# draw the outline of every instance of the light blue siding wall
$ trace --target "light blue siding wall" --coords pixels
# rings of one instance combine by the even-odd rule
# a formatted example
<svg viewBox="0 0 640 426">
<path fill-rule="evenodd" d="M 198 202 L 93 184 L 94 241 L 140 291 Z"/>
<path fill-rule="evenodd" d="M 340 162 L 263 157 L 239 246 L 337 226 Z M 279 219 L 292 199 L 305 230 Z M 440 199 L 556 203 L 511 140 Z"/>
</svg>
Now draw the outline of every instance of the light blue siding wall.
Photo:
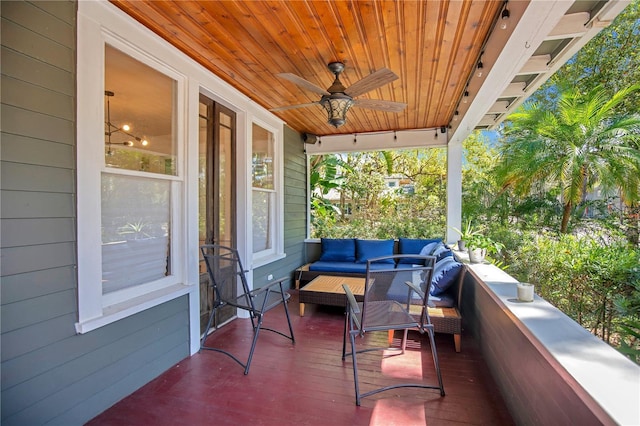
<svg viewBox="0 0 640 426">
<path fill-rule="evenodd" d="M 76 335 L 74 325 L 77 320 L 75 136 L 76 1 L 2 1 L 0 5 L 1 19 L 1 72 L 0 207 L 1 371 L 1 424 L 6 425 L 63 424 L 82 424 L 189 355 L 188 302 L 185 296 L 83 335 Z"/>
</svg>

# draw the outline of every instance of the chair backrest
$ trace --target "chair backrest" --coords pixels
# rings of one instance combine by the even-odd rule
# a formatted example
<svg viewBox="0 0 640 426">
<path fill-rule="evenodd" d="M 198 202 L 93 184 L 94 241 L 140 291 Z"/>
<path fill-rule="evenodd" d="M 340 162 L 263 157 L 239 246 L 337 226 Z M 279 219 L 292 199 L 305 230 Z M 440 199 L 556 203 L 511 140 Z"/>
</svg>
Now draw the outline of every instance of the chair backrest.
<svg viewBox="0 0 640 426">
<path fill-rule="evenodd" d="M 205 244 L 200 247 L 215 295 L 218 301 L 225 302 L 236 302 L 239 289 L 244 296 L 250 292 L 241 261 L 237 250 L 233 248 L 225 246 L 213 244 Z M 247 296 L 245 296 L 247 305 L 252 305 L 252 300 Z M 241 289 L 237 288 L 240 283 Z"/>
<path fill-rule="evenodd" d="M 369 259 L 367 265 L 361 322 L 364 328 L 379 320 L 372 318 L 376 302 L 385 301 L 394 301 L 409 312 L 411 305 L 417 305 L 422 307 L 427 306 L 436 257 L 431 256 L 409 255 L 394 255 Z M 417 293 L 406 282 L 413 284 L 422 294 Z M 400 264 L 399 259 L 404 259 Z"/>
</svg>

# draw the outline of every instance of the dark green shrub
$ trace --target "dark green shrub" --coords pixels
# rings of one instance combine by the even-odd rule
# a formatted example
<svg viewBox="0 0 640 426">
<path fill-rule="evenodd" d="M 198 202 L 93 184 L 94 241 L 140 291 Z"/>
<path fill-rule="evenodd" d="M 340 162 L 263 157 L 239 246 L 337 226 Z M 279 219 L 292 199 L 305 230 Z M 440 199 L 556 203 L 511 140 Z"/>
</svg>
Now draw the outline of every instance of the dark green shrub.
<svg viewBox="0 0 640 426">
<path fill-rule="evenodd" d="M 615 242 L 604 244 L 598 236 L 578 237 L 571 235 L 542 234 L 530 242 L 525 242 L 512 259 L 510 273 L 521 281 L 533 282 L 537 284 L 537 293 L 605 341 L 612 343 L 612 338 L 623 332 L 621 325 L 624 319 L 614 304 L 615 300 L 629 295 L 639 284 L 638 263 L 640 259 L 639 251 L 625 243 Z"/>
</svg>

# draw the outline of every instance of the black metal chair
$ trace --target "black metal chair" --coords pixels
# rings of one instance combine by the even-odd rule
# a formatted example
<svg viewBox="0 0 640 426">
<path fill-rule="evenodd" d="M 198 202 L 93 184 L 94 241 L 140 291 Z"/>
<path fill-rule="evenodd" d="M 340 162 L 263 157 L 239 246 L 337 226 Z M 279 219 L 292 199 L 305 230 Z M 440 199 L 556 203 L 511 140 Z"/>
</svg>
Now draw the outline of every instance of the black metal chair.
<svg viewBox="0 0 640 426">
<path fill-rule="evenodd" d="M 214 291 L 214 298 L 212 310 L 204 333 L 200 343 L 200 349 L 210 350 L 220 352 L 229 356 L 244 368 L 244 375 L 248 374 L 260 330 L 264 329 L 282 335 L 295 343 L 293 331 L 287 306 L 290 294 L 284 291 L 283 282 L 288 278 L 281 278 L 255 290 L 249 289 L 244 270 L 237 250 L 226 246 L 211 244 L 207 244 L 200 247 L 210 279 L 210 284 Z M 251 321 L 254 334 L 247 361 L 243 362 L 226 350 L 205 345 L 215 316 L 218 311 L 227 306 L 247 311 Z M 289 327 L 289 335 L 279 331 L 262 326 L 265 314 L 282 303 Z"/>
<path fill-rule="evenodd" d="M 434 338 L 434 332 L 427 309 L 432 276 L 435 260 L 434 256 L 395 255 L 371 259 L 367 263 L 367 269 L 363 302 L 357 302 L 353 293 L 347 285 L 343 285 L 348 300 L 343 343 L 342 359 L 345 360 L 346 356 L 352 356 L 356 403 L 359 407 L 362 398 L 388 390 L 405 387 L 439 389 L 441 397 L 445 395 Z M 368 348 L 357 350 L 355 337 L 364 337 L 367 332 L 404 330 L 400 351 L 404 354 L 409 329 L 415 329 L 422 333 L 428 333 L 434 365 L 439 385 L 419 383 L 402 383 L 378 388 L 364 393 L 360 393 L 358 375 L 357 355 L 365 352 L 390 349 L 386 347 Z M 409 313 L 412 305 L 422 305 L 420 318 L 416 318 Z M 346 353 L 346 337 L 348 333 L 351 345 L 351 353 Z"/>
</svg>

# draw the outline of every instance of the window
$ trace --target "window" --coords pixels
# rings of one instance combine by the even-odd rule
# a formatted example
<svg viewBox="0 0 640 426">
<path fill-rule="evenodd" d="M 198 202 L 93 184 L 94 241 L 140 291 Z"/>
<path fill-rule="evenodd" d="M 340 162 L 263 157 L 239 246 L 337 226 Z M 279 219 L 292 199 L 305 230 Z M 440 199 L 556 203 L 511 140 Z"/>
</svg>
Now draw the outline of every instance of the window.
<svg viewBox="0 0 640 426">
<path fill-rule="evenodd" d="M 171 229 L 171 180 L 167 177 L 176 175 L 176 139 L 173 127 L 175 80 L 136 60 L 111 46 L 105 45 L 105 133 L 104 162 L 101 174 L 102 295 L 112 295 L 119 291 L 161 279 L 170 275 L 171 254 L 169 245 Z M 133 176 L 122 171 L 140 172 Z"/>
<path fill-rule="evenodd" d="M 78 78 L 78 232 L 82 237 L 78 239 L 79 314 L 78 331 L 85 332 L 177 296 L 176 292 L 185 292 L 183 237 L 177 231 L 183 221 L 184 172 L 180 169 L 181 153 L 180 123 L 184 122 L 183 101 L 184 86 L 182 77 L 129 45 L 106 34 L 101 34 L 102 57 L 98 64 L 90 65 L 86 79 Z M 91 103 L 103 99 L 102 115 L 85 113 Z M 92 74 L 104 75 L 104 85 L 87 82 Z M 79 46 L 79 56 L 86 52 Z"/>
<path fill-rule="evenodd" d="M 277 255 L 282 252 L 282 238 L 281 233 L 282 227 L 277 219 L 281 211 L 278 190 L 276 145 L 274 133 L 254 123 L 252 127 L 252 157 L 251 166 L 252 188 L 252 217 L 253 253 L 255 258 Z"/>
</svg>

